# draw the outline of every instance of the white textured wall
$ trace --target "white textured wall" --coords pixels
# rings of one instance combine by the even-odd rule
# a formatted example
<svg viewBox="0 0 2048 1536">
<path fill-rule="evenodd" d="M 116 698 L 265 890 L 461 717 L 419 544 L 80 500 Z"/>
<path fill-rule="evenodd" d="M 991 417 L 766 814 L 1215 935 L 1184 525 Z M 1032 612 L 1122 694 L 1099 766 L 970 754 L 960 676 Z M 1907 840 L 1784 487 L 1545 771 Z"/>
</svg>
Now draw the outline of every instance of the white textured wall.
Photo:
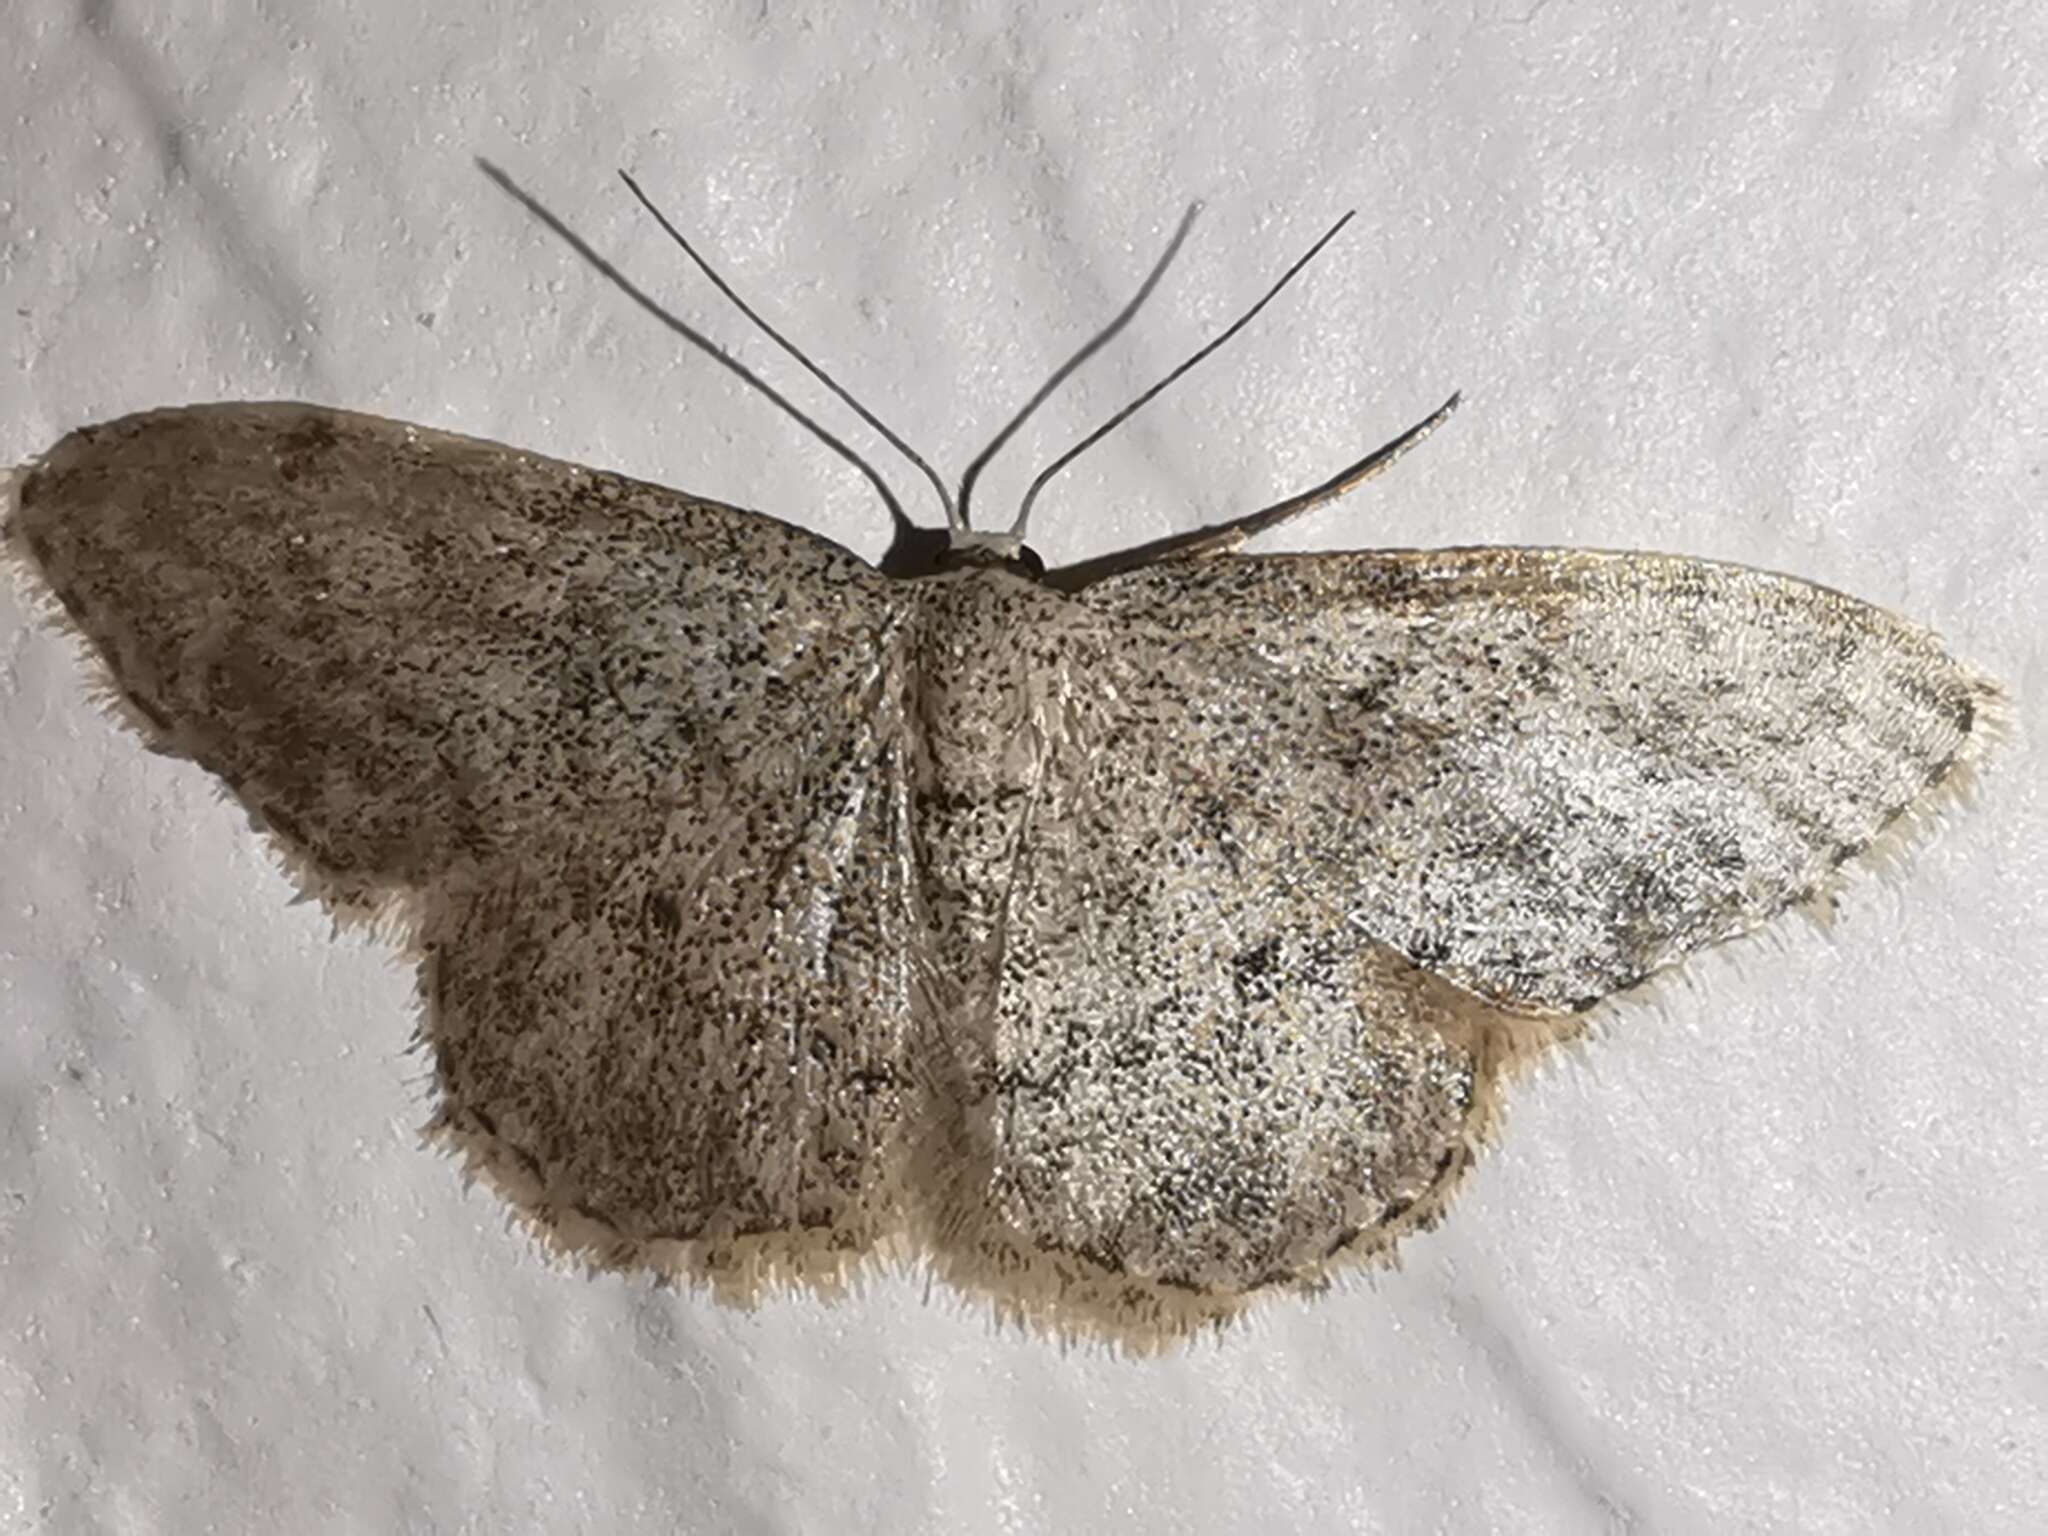
<svg viewBox="0 0 2048 1536">
<path fill-rule="evenodd" d="M 473 169 L 489 155 L 634 274 L 836 424 L 842 419 L 715 300 L 611 176 L 622 164 L 856 392 L 952 469 L 1128 291 L 1191 196 L 1208 212 L 1152 309 L 998 464 L 984 506 L 1007 505 L 1032 469 L 1243 303 L 1346 205 L 1362 216 L 1286 302 L 1061 485 L 1034 540 L 1060 559 L 1215 519 L 1314 481 L 1462 386 L 1465 413 L 1389 479 L 1287 533 L 1292 548 L 1501 540 L 1667 548 L 1791 570 L 1903 610 L 2007 681 L 2044 738 L 2043 408 L 2048 377 L 2048 25 L 2038 3 L 1599 6 L 1560 0 L 1274 6 L 739 5 L 14 3 L 0 17 L 0 464 L 28 456 L 71 426 L 155 403 L 302 396 L 507 439 L 779 513 L 878 552 L 885 522 L 854 474 L 624 302 Z M 1515 1099 L 1505 1143 L 1403 1270 L 1162 1364 L 1063 1355 L 901 1278 L 834 1309 L 792 1300 L 754 1314 L 547 1270 L 490 1200 L 413 1144 L 424 1092 L 405 974 L 373 943 L 330 940 L 199 771 L 144 755 L 89 704 L 69 652 L 0 595 L 0 1530 L 2023 1531 L 2048 1502 L 2041 1233 L 2048 1229 L 2044 759 L 2023 743 L 1904 879 L 1862 886 L 1831 941 L 1804 929 L 1720 959 Z"/>
</svg>

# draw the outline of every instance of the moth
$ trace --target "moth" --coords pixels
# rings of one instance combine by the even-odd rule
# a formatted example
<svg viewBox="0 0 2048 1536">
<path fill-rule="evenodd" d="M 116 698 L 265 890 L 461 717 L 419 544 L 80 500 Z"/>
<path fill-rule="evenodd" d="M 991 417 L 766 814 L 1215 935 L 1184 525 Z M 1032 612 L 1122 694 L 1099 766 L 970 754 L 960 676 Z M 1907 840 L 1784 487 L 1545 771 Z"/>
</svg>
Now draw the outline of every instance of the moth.
<svg viewBox="0 0 2048 1536">
<path fill-rule="evenodd" d="M 1456 403 L 1317 490 L 1223 527 L 1049 575 L 1021 538 L 953 525 L 914 574 L 886 574 L 827 539 L 763 514 L 481 440 L 313 404 L 233 402 L 154 411 L 74 431 L 12 478 L 7 546 L 97 656 L 112 697 L 149 742 L 215 773 L 329 910 L 385 924 L 412 948 L 437 1097 L 430 1130 L 561 1255 L 708 1285 L 730 1302 L 789 1285 L 833 1293 L 873 1260 L 910 1260 L 1044 1333 L 1159 1349 L 1236 1316 L 1262 1294 L 1311 1291 L 1437 1221 L 1499 1123 L 1504 1088 L 1528 1062 L 1685 957 L 1828 898 L 1852 867 L 1896 845 L 1966 785 L 2006 714 L 2000 688 L 1893 613 L 1796 578 L 1675 555 L 1516 547 L 1247 555 L 1243 540 L 1392 463 Z"/>
</svg>

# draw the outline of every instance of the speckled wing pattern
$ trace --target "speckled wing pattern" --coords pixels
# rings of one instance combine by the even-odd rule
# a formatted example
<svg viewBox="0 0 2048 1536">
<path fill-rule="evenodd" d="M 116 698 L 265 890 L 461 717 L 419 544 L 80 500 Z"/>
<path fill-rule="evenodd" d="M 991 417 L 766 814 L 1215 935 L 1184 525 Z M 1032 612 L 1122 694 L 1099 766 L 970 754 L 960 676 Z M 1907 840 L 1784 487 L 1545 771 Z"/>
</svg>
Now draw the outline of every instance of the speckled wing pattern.
<svg viewBox="0 0 2048 1536">
<path fill-rule="evenodd" d="M 478 441 L 318 407 L 240 405 L 157 412 L 72 434 L 20 479 L 8 537 L 105 661 L 115 695 L 155 740 L 219 774 L 333 908 L 395 921 L 415 944 L 439 1092 L 434 1128 L 561 1252 L 711 1283 L 736 1300 L 787 1282 L 831 1290 L 871 1255 L 922 1256 L 943 1276 L 1045 1331 L 1151 1348 L 1232 1316 L 1262 1290 L 1307 1289 L 1435 1219 L 1496 1122 L 1507 1077 L 1602 1003 L 1696 951 L 1827 897 L 1842 872 L 1963 784 L 2003 712 L 1997 689 L 1883 609 L 1789 578 L 1672 556 L 1508 549 L 1166 559 L 1067 594 L 993 567 L 892 582 L 836 546 L 775 520 Z"/>
<path fill-rule="evenodd" d="M 1183 733 L 1244 740 L 1232 804 L 1286 806 L 1285 816 L 1255 817 L 1275 869 L 1407 959 L 1496 1006 L 1542 1013 L 1581 1013 L 1702 947 L 1749 931 L 1823 892 L 1832 875 L 1982 748 L 1981 731 L 2003 707 L 1996 687 L 1957 664 L 1932 635 L 1870 604 L 1794 578 L 1679 556 L 1559 549 L 1472 548 L 1173 562 L 1127 574 L 1079 595 L 1127 636 L 1121 649 L 1187 701 Z"/>
<path fill-rule="evenodd" d="M 291 404 L 160 411 L 72 433 L 28 475 L 11 533 L 107 664 L 115 690 L 159 744 L 212 770 L 284 845 L 306 884 L 343 912 L 390 916 L 420 950 L 424 1019 L 441 1093 L 434 1127 L 550 1234 L 604 1262 L 665 1261 L 743 1288 L 759 1273 L 829 1272 L 898 1225 L 892 1179 L 902 1102 L 910 901 L 903 839 L 906 742 L 900 712 L 904 591 L 834 545 L 785 524 L 499 446 L 367 416 Z"/>
<path fill-rule="evenodd" d="M 970 913 L 992 953 L 985 1028 L 949 1032 L 983 1103 L 953 1157 L 957 1243 L 940 1255 L 964 1279 L 999 1274 L 1026 1315 L 1171 1332 L 1224 1314 L 1262 1286 L 1315 1284 L 1336 1265 L 1376 1254 L 1441 1210 L 1495 1120 L 1504 1076 L 1543 1044 L 1575 1033 L 1585 1012 L 1692 953 L 1828 896 L 1839 871 L 1974 761 L 2002 707 L 1996 688 L 1951 660 L 1930 635 L 1875 607 L 1791 578 L 1691 559 L 1572 550 L 1480 549 L 1167 560 L 1061 597 L 1014 582 L 935 592 L 945 631 L 987 636 L 943 712 L 953 729 L 978 718 L 987 734 L 956 759 L 1008 768 L 973 786 L 974 836 L 927 828 L 935 873 L 983 867 L 988 910 Z M 973 701 L 1006 701 L 1001 720 Z"/>
</svg>

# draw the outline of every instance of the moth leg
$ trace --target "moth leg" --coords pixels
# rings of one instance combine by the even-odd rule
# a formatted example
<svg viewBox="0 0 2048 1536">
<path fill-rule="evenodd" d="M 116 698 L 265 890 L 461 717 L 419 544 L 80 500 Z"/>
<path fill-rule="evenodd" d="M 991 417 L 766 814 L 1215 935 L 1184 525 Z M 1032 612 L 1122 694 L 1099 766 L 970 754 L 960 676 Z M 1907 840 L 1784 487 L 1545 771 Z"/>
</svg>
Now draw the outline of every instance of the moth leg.
<svg viewBox="0 0 2048 1536">
<path fill-rule="evenodd" d="M 1282 524 L 1349 491 L 1380 474 L 1439 427 L 1459 406 L 1461 395 L 1456 393 L 1420 422 L 1323 483 L 1273 505 L 1225 523 L 1172 536 L 1049 573 L 1045 583 L 1058 590 L 1074 591 L 1107 577 L 1170 559 L 1217 556 L 1234 552 L 1254 536 Z"/>
</svg>

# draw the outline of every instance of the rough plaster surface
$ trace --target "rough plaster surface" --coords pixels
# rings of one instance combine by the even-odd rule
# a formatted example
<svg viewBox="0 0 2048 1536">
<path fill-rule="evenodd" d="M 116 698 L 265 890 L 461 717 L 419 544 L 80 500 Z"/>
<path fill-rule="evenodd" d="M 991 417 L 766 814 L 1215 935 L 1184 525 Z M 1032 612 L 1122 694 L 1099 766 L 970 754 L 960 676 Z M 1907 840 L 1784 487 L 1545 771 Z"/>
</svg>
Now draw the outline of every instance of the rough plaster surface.
<svg viewBox="0 0 2048 1536">
<path fill-rule="evenodd" d="M 702 4 L 153 6 L 25 0 L 0 18 L 1 463 L 26 457 L 70 426 L 153 404 L 226 397 L 306 397 L 502 438 L 776 512 L 878 553 L 886 525 L 859 478 L 728 375 L 635 310 L 473 168 L 488 155 L 646 285 L 837 427 L 844 421 L 694 276 L 610 175 L 621 164 L 869 404 L 954 470 L 1136 281 L 1190 196 L 1208 210 L 1150 312 L 999 460 L 980 505 L 1009 507 L 1034 468 L 1250 299 L 1343 206 L 1364 214 L 1285 304 L 1084 464 L 1041 506 L 1034 543 L 1063 559 L 1218 518 L 1312 482 L 1463 386 L 1462 416 L 1386 480 L 1287 533 L 1289 548 L 1495 540 L 1668 548 L 1789 570 L 1901 609 L 2011 686 L 2027 733 L 1906 877 L 1862 885 L 1836 929 L 1720 957 L 1514 1100 L 1505 1143 L 1403 1270 L 1164 1363 L 1061 1354 L 893 1277 L 836 1309 L 793 1299 L 741 1316 L 697 1298 L 557 1273 L 412 1135 L 424 1113 L 406 975 L 374 942 L 330 940 L 198 770 L 145 756 L 89 704 L 69 647 L 0 599 L 0 1530 L 2031 1530 L 2048 1496 L 2048 1334 L 2040 1307 L 2048 1129 L 2043 470 L 2048 361 L 2048 18 L 2024 0 L 1956 7 L 1715 4 L 1668 13 L 1575 5 L 1024 8 L 905 3 L 801 13 Z"/>
</svg>

